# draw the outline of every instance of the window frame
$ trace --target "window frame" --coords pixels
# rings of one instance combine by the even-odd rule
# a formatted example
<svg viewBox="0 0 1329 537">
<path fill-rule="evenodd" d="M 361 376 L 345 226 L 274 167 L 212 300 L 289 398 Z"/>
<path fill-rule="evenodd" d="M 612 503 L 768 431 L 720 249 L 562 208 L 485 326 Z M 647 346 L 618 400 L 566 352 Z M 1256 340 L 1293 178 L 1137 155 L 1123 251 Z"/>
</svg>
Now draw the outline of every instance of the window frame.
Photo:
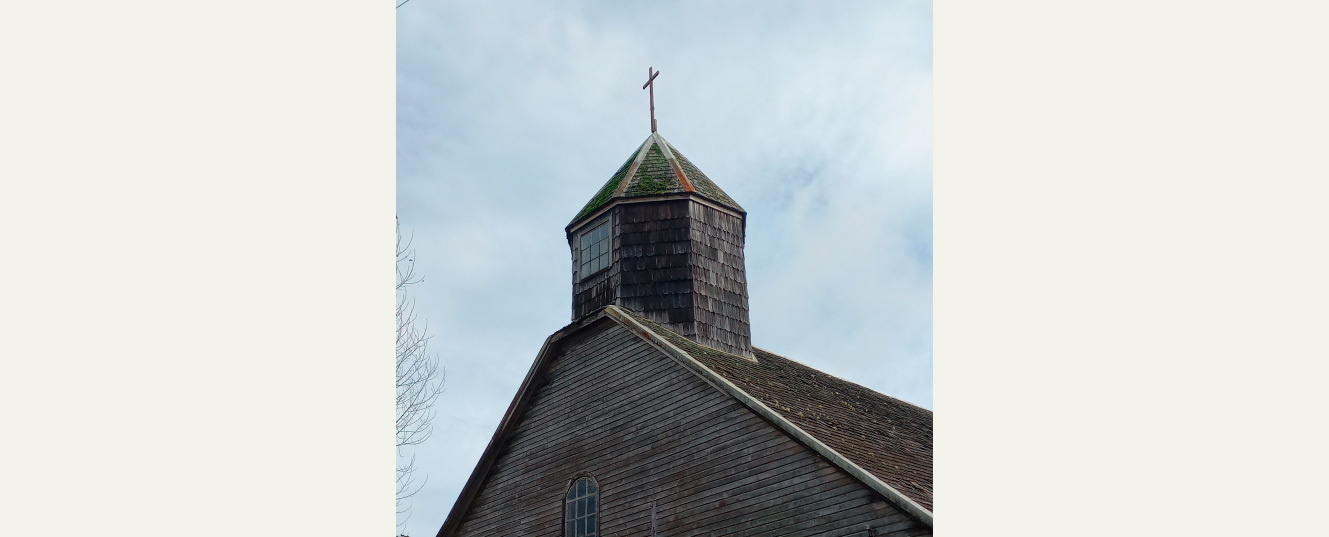
<svg viewBox="0 0 1329 537">
<path fill-rule="evenodd" d="M 600 517 L 599 509 L 600 505 L 601 488 L 593 476 L 582 474 L 572 479 L 561 500 L 560 508 L 561 514 L 562 537 L 599 537 L 601 534 L 599 529 Z M 581 516 L 575 516 L 569 520 L 569 504 L 586 498 L 593 498 L 593 510 L 589 510 Z M 594 516 L 594 528 L 589 532 L 578 536 L 574 528 L 569 534 L 569 522 L 577 520 L 586 519 Z M 594 490 L 570 500 L 569 496 L 574 494 L 578 484 L 585 480 Z"/>
<path fill-rule="evenodd" d="M 612 229 L 609 218 L 604 218 L 598 222 L 592 223 L 578 234 L 577 254 L 576 267 L 579 281 L 585 280 L 606 270 L 612 265 Z M 596 261 L 603 257 L 603 266 L 599 266 L 593 270 L 586 270 L 589 264 L 586 259 L 588 251 L 594 246 L 596 242 L 602 243 L 603 251 L 595 255 Z M 605 236 L 597 241 L 589 239 L 603 227 Z"/>
</svg>

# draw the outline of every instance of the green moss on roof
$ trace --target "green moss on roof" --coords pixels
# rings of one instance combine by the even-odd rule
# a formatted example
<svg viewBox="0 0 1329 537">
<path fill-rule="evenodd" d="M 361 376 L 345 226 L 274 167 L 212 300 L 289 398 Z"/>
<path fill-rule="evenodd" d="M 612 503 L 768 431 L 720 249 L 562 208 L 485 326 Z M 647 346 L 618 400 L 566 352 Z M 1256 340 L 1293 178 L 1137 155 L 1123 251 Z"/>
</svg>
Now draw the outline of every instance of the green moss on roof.
<svg viewBox="0 0 1329 537">
<path fill-rule="evenodd" d="M 623 186 L 622 198 L 682 193 L 686 191 L 659 144 L 664 143 L 677 160 L 682 172 L 697 194 L 722 206 L 741 211 L 741 207 L 675 148 L 661 137 L 653 134 L 632 154 L 573 219 L 574 223 L 602 208 L 614 198 L 614 193 Z M 639 165 L 629 178 L 627 174 L 644 146 L 647 150 Z"/>
<path fill-rule="evenodd" d="M 688 180 L 693 186 L 696 192 L 706 198 L 725 206 L 742 211 L 741 207 L 702 172 L 689 160 L 670 143 L 669 148 L 677 160 Z"/>
<path fill-rule="evenodd" d="M 574 219 L 575 221 L 593 212 L 605 204 L 616 190 L 620 183 L 624 178 L 630 166 L 640 151 L 640 146 L 637 151 L 634 151 L 610 179 L 583 208 Z"/>
<path fill-rule="evenodd" d="M 636 182 L 633 186 L 633 195 L 665 194 L 669 192 L 671 186 L 665 179 L 648 176 Z"/>
<path fill-rule="evenodd" d="M 645 157 L 624 192 L 624 197 L 633 197 L 683 192 L 683 188 L 679 183 L 676 175 L 661 149 L 656 144 L 652 144 Z"/>
</svg>

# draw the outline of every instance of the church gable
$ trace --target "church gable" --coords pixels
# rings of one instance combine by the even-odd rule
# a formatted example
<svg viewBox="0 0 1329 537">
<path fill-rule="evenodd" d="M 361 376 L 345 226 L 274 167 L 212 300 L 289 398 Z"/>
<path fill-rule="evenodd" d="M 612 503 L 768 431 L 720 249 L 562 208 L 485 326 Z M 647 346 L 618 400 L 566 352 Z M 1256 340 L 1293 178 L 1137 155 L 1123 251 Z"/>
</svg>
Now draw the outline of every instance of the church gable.
<svg viewBox="0 0 1329 537">
<path fill-rule="evenodd" d="M 585 476 L 597 484 L 593 535 L 666 535 L 739 533 L 756 535 L 855 534 L 872 527 L 872 535 L 914 535 L 931 531 L 870 488 L 659 349 L 650 340 L 602 314 L 551 337 L 440 535 L 565 535 L 565 499 L 582 497 L 568 488 Z M 575 520 L 590 520 L 584 501 Z"/>
<path fill-rule="evenodd" d="M 931 535 L 932 517 L 931 412 L 752 346 L 744 253 L 747 213 L 691 161 L 657 133 L 653 116 L 651 133 L 564 229 L 571 255 L 572 323 L 548 338 L 438 535 L 535 535 L 575 537 L 610 535 Z"/>
</svg>

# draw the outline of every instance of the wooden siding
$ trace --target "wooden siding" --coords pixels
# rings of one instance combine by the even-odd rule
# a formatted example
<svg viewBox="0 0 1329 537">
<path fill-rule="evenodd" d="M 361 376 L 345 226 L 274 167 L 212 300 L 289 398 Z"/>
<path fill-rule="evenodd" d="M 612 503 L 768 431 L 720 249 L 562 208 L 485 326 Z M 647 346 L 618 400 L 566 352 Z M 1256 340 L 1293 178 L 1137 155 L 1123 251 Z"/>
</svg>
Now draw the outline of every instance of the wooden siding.
<svg viewBox="0 0 1329 537">
<path fill-rule="evenodd" d="M 693 290 L 690 250 L 692 244 L 689 199 L 623 204 L 614 208 L 617 220 L 616 247 L 619 263 L 619 287 L 617 291 L 618 305 L 629 308 L 669 327 L 682 335 L 690 337 L 696 334 L 692 294 Z"/>
<path fill-rule="evenodd" d="M 619 250 L 618 243 L 618 235 L 616 231 L 617 217 L 612 211 L 606 215 L 591 221 L 587 224 L 573 231 L 569 239 L 572 250 L 573 274 L 573 320 L 579 319 L 588 315 L 607 305 L 616 303 L 619 265 L 617 258 Z M 580 273 L 580 261 L 579 257 L 581 233 L 594 227 L 606 219 L 610 219 L 611 250 L 608 268 L 593 275 L 589 278 L 583 279 Z"/>
<path fill-rule="evenodd" d="M 596 219 L 571 232 L 569 242 L 573 252 L 573 320 L 581 319 L 612 303 L 636 311 L 682 335 L 707 346 L 752 358 L 744 257 L 744 222 L 742 217 L 713 207 L 693 199 L 672 199 L 620 204 L 611 208 L 605 217 L 611 220 L 611 268 L 583 280 L 577 272 L 580 233 L 604 220 Z"/>
<path fill-rule="evenodd" d="M 747 290 L 743 250 L 744 246 L 744 231 L 742 218 L 692 200 L 689 205 L 692 244 L 690 260 L 693 278 L 693 300 L 696 331 L 694 341 L 707 346 L 752 358 L 753 354 L 750 336 Z"/>
<path fill-rule="evenodd" d="M 602 321 L 584 329 L 589 332 L 567 340 L 534 386 L 529 405 L 504 443 L 457 529 L 456 535 L 526 535 L 558 537 L 562 534 L 562 499 L 568 485 L 578 476 L 592 475 L 600 486 L 600 536 L 649 536 L 654 502 L 659 536 L 726 535 L 796 535 L 845 536 L 880 535 L 904 536 L 930 535 L 931 530 L 825 460 L 617 324 Z"/>
</svg>

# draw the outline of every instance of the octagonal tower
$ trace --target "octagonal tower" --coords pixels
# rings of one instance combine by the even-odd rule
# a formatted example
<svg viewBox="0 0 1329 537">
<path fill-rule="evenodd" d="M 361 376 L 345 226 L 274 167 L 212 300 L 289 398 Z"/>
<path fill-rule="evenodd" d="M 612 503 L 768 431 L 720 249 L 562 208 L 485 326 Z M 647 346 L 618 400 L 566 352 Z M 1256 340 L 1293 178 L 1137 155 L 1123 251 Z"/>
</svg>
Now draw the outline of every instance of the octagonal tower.
<svg viewBox="0 0 1329 537">
<path fill-rule="evenodd" d="M 702 345 L 752 358 L 744 257 L 745 211 L 658 133 L 652 133 L 592 198 L 565 229 L 572 252 L 573 270 L 573 321 L 578 320 L 612 303 L 635 311 Z"/>
</svg>

